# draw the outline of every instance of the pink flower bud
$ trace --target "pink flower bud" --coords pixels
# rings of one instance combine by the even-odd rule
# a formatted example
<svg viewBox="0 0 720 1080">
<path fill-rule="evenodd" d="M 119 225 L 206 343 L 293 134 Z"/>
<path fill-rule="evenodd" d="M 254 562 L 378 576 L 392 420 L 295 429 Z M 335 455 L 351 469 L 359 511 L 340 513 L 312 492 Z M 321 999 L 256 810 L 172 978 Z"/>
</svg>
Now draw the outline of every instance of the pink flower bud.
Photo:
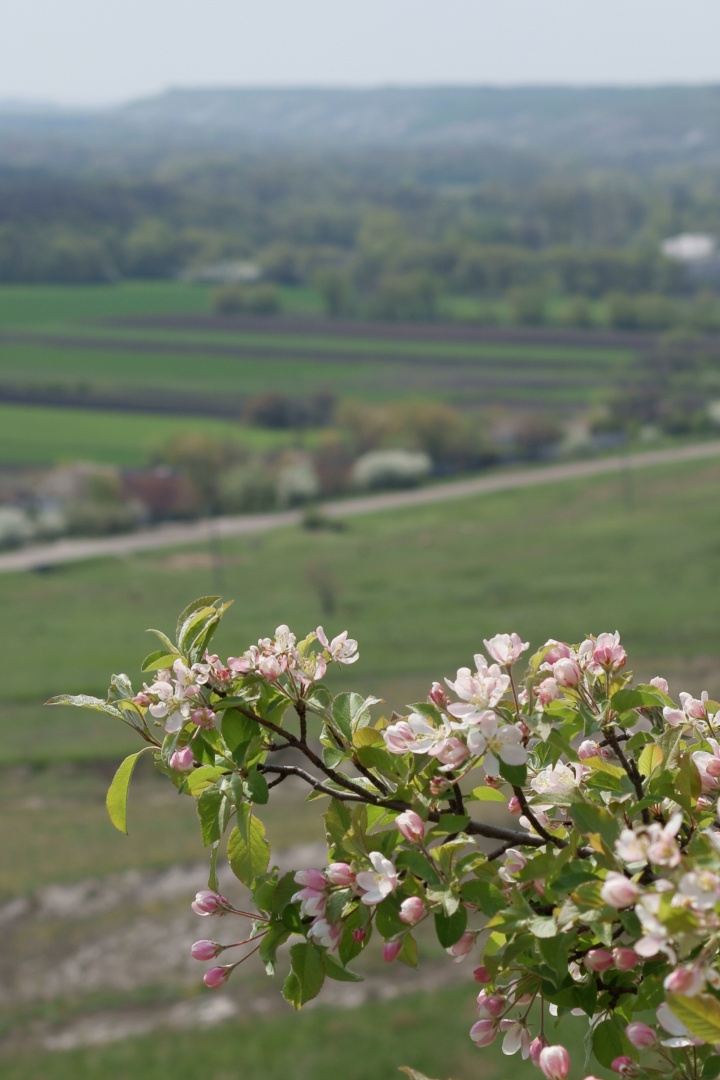
<svg viewBox="0 0 720 1080">
<path fill-rule="evenodd" d="M 197 726 L 208 729 L 212 728 L 216 715 L 214 711 L 207 707 L 194 709 L 190 716 L 191 722 Z"/>
<path fill-rule="evenodd" d="M 435 776 L 431 778 L 429 786 L 430 792 L 433 796 L 438 797 L 448 790 L 451 785 L 451 782 L 443 777 Z"/>
<path fill-rule="evenodd" d="M 334 885 L 346 887 L 352 886 L 355 880 L 355 875 L 351 868 L 347 863 L 342 862 L 330 863 L 325 871 L 325 878 Z"/>
<path fill-rule="evenodd" d="M 483 989 L 478 995 L 477 1000 L 477 1010 L 479 1018 L 499 1018 L 507 1006 L 506 998 L 498 994 L 492 994 Z"/>
<path fill-rule="evenodd" d="M 625 1033 L 629 1041 L 636 1049 L 641 1050 L 647 1049 L 655 1045 L 657 1038 L 656 1032 L 648 1025 L 639 1021 L 635 1021 L 626 1026 Z"/>
<path fill-rule="evenodd" d="M 662 677 L 657 676 L 651 679 L 649 684 L 657 688 L 666 695 L 669 695 L 669 687 L 667 681 Z"/>
<path fill-rule="evenodd" d="M 383 948 L 383 960 L 387 963 L 391 963 L 396 960 L 402 948 L 402 941 L 390 941 L 385 944 Z"/>
<path fill-rule="evenodd" d="M 559 687 L 556 679 L 552 677 L 548 677 L 535 687 L 534 693 L 540 705 L 545 706 L 558 698 L 559 694 Z"/>
<path fill-rule="evenodd" d="M 395 820 L 395 824 L 404 839 L 412 843 L 419 843 L 424 839 L 425 833 L 425 825 L 419 815 L 411 809 L 399 814 Z"/>
<path fill-rule="evenodd" d="M 424 913 L 424 905 L 422 899 L 417 896 L 412 896 L 407 898 L 400 904 L 399 915 L 400 920 L 409 925 L 415 925 L 422 917 Z"/>
<path fill-rule="evenodd" d="M 191 948 L 191 956 L 195 959 L 201 961 L 206 961 L 215 958 L 222 951 L 222 947 L 212 940 L 203 939 L 194 943 Z"/>
<path fill-rule="evenodd" d="M 632 1076 L 635 1072 L 635 1062 L 628 1056 L 623 1055 L 615 1058 L 611 1063 L 611 1069 L 615 1072 L 622 1076 Z"/>
<path fill-rule="evenodd" d="M 530 1059 L 535 1066 L 539 1068 L 539 1060 L 541 1051 L 547 1047 L 547 1041 L 542 1035 L 538 1035 L 532 1042 L 530 1046 L 529 1055 Z"/>
<path fill-rule="evenodd" d="M 549 1080 L 566 1080 L 570 1070 L 570 1059 L 568 1051 L 561 1045 L 545 1046 L 539 1053 L 538 1063 L 543 1075 Z"/>
<path fill-rule="evenodd" d="M 200 916 L 204 916 L 216 914 L 222 914 L 230 905 L 226 898 L 212 890 L 201 890 L 196 895 L 195 900 L 191 903 L 191 907 L 194 912 Z"/>
<path fill-rule="evenodd" d="M 619 971 L 624 972 L 633 969 L 639 962 L 640 958 L 634 949 L 625 947 L 616 947 L 612 952 L 615 968 Z"/>
<path fill-rule="evenodd" d="M 437 682 L 433 682 L 429 695 L 429 700 L 440 708 L 445 708 L 448 704 L 450 700 L 443 686 Z"/>
<path fill-rule="evenodd" d="M 577 686 L 581 678 L 581 672 L 577 663 L 572 658 L 562 658 L 553 665 L 553 675 L 559 686 L 570 688 Z"/>
<path fill-rule="evenodd" d="M 498 1026 L 496 1021 L 491 1019 L 481 1019 L 474 1024 L 470 1030 L 470 1036 L 477 1047 L 485 1047 L 491 1045 L 495 1040 L 498 1030 Z"/>
<path fill-rule="evenodd" d="M 480 965 L 473 970 L 473 975 L 474 981 L 480 984 L 486 984 L 492 982 L 491 977 L 487 969 L 484 965 Z"/>
<path fill-rule="evenodd" d="M 720 777 L 720 758 L 716 757 L 711 757 L 706 764 L 706 770 L 709 775 L 714 778 Z"/>
<path fill-rule="evenodd" d="M 139 706 L 147 708 L 151 704 L 152 700 L 147 693 L 142 691 L 135 695 L 132 699 L 133 703 Z"/>
<path fill-rule="evenodd" d="M 624 649 L 619 642 L 619 632 L 614 634 L 603 633 L 598 636 L 592 655 L 595 663 L 607 668 L 621 669 L 625 664 L 627 657 Z"/>
<path fill-rule="evenodd" d="M 300 885 L 318 892 L 322 892 L 327 886 L 327 880 L 324 873 L 318 869 L 307 869 L 295 873 L 294 877 L 294 881 Z"/>
<path fill-rule="evenodd" d="M 509 800 L 507 805 L 507 809 L 509 813 L 515 816 L 522 814 L 522 807 L 517 797 L 513 795 Z"/>
<path fill-rule="evenodd" d="M 172 769 L 181 772 L 186 772 L 191 770 L 195 762 L 195 759 L 191 749 L 188 746 L 174 752 L 169 759 L 169 764 Z"/>
<path fill-rule="evenodd" d="M 544 648 L 550 647 L 544 658 L 544 662 L 553 665 L 560 659 L 571 657 L 571 650 L 565 643 L 559 642 L 553 639 L 549 639 L 545 644 Z"/>
<path fill-rule="evenodd" d="M 459 962 L 464 959 L 471 952 L 475 942 L 475 935 L 467 930 L 456 943 L 446 950 L 451 955 Z"/>
<path fill-rule="evenodd" d="M 602 972 L 607 970 L 614 964 L 612 953 L 606 949 L 596 948 L 598 949 L 592 949 L 587 953 L 583 959 L 583 964 L 587 970 L 595 972 Z"/>
<path fill-rule="evenodd" d="M 204 984 L 210 988 L 218 988 L 224 984 L 229 978 L 232 968 L 231 966 L 219 966 L 208 969 L 203 978 Z"/>
<path fill-rule="evenodd" d="M 582 742 L 577 749 L 578 757 L 582 760 L 598 756 L 600 753 L 600 748 L 597 742 L 588 738 Z"/>
<path fill-rule="evenodd" d="M 360 943 L 366 939 L 367 933 L 366 929 L 361 928 L 357 928 L 352 931 L 352 935 L 353 939 L 356 943 Z"/>
<path fill-rule="evenodd" d="M 601 899 L 608 905 L 618 909 L 627 907 L 634 903 L 642 893 L 641 888 L 622 874 L 610 870 L 607 875 L 601 889 Z"/>
</svg>

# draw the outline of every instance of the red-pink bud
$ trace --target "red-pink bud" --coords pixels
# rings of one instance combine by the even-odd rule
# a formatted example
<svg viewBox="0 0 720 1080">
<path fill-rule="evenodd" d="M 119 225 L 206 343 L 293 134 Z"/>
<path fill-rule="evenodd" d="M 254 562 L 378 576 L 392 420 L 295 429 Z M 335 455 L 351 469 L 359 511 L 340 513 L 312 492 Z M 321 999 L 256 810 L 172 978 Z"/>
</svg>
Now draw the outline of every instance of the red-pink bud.
<svg viewBox="0 0 720 1080">
<path fill-rule="evenodd" d="M 611 870 L 607 875 L 601 889 L 601 899 L 608 905 L 618 909 L 627 907 L 634 903 L 641 894 L 642 890 L 639 886 L 620 873 Z"/>
<path fill-rule="evenodd" d="M 559 642 L 551 638 L 546 644 L 546 646 L 552 646 L 545 655 L 544 662 L 553 665 L 560 659 L 571 657 L 571 649 L 564 643 Z"/>
<path fill-rule="evenodd" d="M 195 899 L 191 904 L 192 910 L 197 914 L 203 916 L 215 914 L 222 914 L 230 905 L 226 898 L 212 890 L 201 890 L 196 895 Z"/>
<path fill-rule="evenodd" d="M 612 950 L 613 959 L 616 970 L 623 972 L 628 971 L 636 967 L 640 960 L 640 958 L 634 949 L 626 947 L 618 947 Z"/>
<path fill-rule="evenodd" d="M 353 939 L 356 943 L 360 943 L 366 939 L 367 933 L 366 929 L 361 928 L 357 928 L 352 931 L 352 935 Z"/>
<path fill-rule="evenodd" d="M 222 946 L 211 940 L 203 939 L 194 943 L 191 948 L 191 954 L 194 959 L 201 961 L 206 961 L 215 958 L 222 950 Z"/>
<path fill-rule="evenodd" d="M 626 1026 L 625 1033 L 629 1041 L 636 1049 L 643 1050 L 652 1047 L 657 1041 L 657 1036 L 655 1031 L 648 1025 L 639 1021 L 635 1021 Z"/>
<path fill-rule="evenodd" d="M 505 997 L 498 994 L 489 993 L 483 989 L 477 996 L 477 1010 L 479 1018 L 499 1018 L 505 1010 L 507 1003 Z"/>
<path fill-rule="evenodd" d="M 595 741 L 590 739 L 586 739 L 578 746 L 577 753 L 580 760 L 585 760 L 600 755 L 600 749 L 599 744 Z"/>
<path fill-rule="evenodd" d="M 422 917 L 424 913 L 424 905 L 422 899 L 417 896 L 412 896 L 407 898 L 400 904 L 399 915 L 400 920 L 409 925 L 415 925 Z"/>
<path fill-rule="evenodd" d="M 635 1071 L 635 1063 L 631 1057 L 625 1055 L 614 1058 L 611 1064 L 611 1069 L 622 1076 L 632 1076 Z"/>
<path fill-rule="evenodd" d="M 699 968 L 688 966 L 677 968 L 666 977 L 663 984 L 666 990 L 687 996 L 694 996 L 703 988 L 705 980 L 702 972 Z"/>
<path fill-rule="evenodd" d="M 142 707 L 146 708 L 152 703 L 152 699 L 145 692 L 141 691 L 136 695 L 132 698 L 133 703 Z"/>
<path fill-rule="evenodd" d="M 510 814 L 517 816 L 522 813 L 522 807 L 517 797 L 513 795 L 509 800 L 507 805 L 507 809 Z"/>
<path fill-rule="evenodd" d="M 440 708 L 445 708 L 448 704 L 450 700 L 443 686 L 437 682 L 433 682 L 429 695 L 429 700 Z"/>
<path fill-rule="evenodd" d="M 336 862 L 328 865 L 325 871 L 325 878 L 334 885 L 346 887 L 352 886 L 355 880 L 355 875 L 348 863 L 341 862 Z"/>
<path fill-rule="evenodd" d="M 169 760 L 169 764 L 171 768 L 179 772 L 186 772 L 191 770 L 195 762 L 195 759 L 191 749 L 188 747 L 174 751 Z"/>
<path fill-rule="evenodd" d="M 570 1070 L 570 1059 L 568 1051 L 562 1045 L 547 1046 L 540 1051 L 538 1063 L 543 1075 L 549 1080 L 566 1080 Z"/>
<path fill-rule="evenodd" d="M 587 970 L 594 972 L 602 972 L 609 969 L 614 963 L 612 954 L 608 949 L 592 949 L 587 953 L 583 959 L 583 964 Z"/>
<path fill-rule="evenodd" d="M 480 984 L 486 984 L 491 982 L 492 980 L 487 968 L 484 965 L 480 965 L 473 970 L 473 975 L 474 981 Z"/>
<path fill-rule="evenodd" d="M 407 810 L 400 814 L 395 820 L 395 824 L 404 839 L 412 843 L 419 843 L 424 839 L 425 833 L 425 824 L 417 813 L 412 810 Z"/>
<path fill-rule="evenodd" d="M 218 988 L 224 984 L 229 978 L 232 968 L 231 966 L 221 966 L 211 968 L 206 972 L 203 978 L 204 984 L 210 988 Z"/>
<path fill-rule="evenodd" d="M 541 1051 L 548 1045 L 547 1041 L 542 1035 L 538 1035 L 532 1042 L 530 1046 L 529 1053 L 530 1059 L 535 1066 L 539 1068 L 539 1060 Z"/>
<path fill-rule="evenodd" d="M 397 940 L 388 942 L 383 946 L 383 960 L 387 963 L 391 963 L 396 960 L 402 948 L 402 942 Z"/>
</svg>

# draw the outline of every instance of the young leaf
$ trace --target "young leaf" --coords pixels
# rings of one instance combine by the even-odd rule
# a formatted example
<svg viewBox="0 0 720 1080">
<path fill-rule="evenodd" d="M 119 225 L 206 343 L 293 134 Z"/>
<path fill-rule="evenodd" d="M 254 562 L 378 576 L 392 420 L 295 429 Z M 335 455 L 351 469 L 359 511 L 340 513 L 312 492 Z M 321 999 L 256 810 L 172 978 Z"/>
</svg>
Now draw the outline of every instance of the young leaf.
<svg viewBox="0 0 720 1080">
<path fill-rule="evenodd" d="M 291 962 L 291 971 L 285 983 L 283 990 L 283 995 L 297 1010 L 307 1002 L 317 996 L 324 982 L 325 972 L 322 956 L 318 948 L 309 941 L 292 946 L 290 950 Z"/>
<path fill-rule="evenodd" d="M 106 800 L 106 806 L 112 824 L 121 832 L 127 835 L 127 800 L 130 780 L 136 764 L 140 756 L 151 747 L 146 747 L 134 754 L 127 757 L 121 764 L 115 774 L 107 793 Z"/>
<path fill-rule="evenodd" d="M 213 607 L 220 598 L 219 596 L 205 596 L 197 599 L 189 604 L 179 615 L 176 627 L 176 637 L 179 643 L 183 633 L 184 626 L 199 609 L 209 607 Z"/>
<path fill-rule="evenodd" d="M 266 871 L 270 857 L 270 849 L 265 836 L 265 830 L 261 821 L 252 815 L 250 806 L 243 805 L 238 808 L 238 825 L 232 830 L 228 842 L 228 855 L 231 868 L 236 877 L 245 885 L 250 886 L 255 878 Z"/>
<path fill-rule="evenodd" d="M 688 998 L 672 994 L 667 994 L 667 1002 L 674 1015 L 687 1027 L 691 1034 L 711 1044 L 720 1043 L 720 1001 L 708 993 L 701 993 Z"/>
<path fill-rule="evenodd" d="M 643 749 L 638 760 L 638 770 L 644 778 L 649 778 L 662 764 L 664 757 L 662 748 L 656 743 L 650 741 Z"/>
<path fill-rule="evenodd" d="M 200 793 L 196 803 L 197 811 L 201 826 L 201 834 L 204 846 L 208 846 L 219 840 L 222 836 L 221 817 L 221 810 L 225 795 L 215 786 L 209 786 Z"/>
<path fill-rule="evenodd" d="M 76 695 L 60 694 L 49 699 L 45 704 L 52 705 L 69 705 L 79 707 L 85 707 L 109 714 L 119 719 L 124 719 L 120 709 L 102 699 L 96 697 L 85 695 Z"/>
</svg>

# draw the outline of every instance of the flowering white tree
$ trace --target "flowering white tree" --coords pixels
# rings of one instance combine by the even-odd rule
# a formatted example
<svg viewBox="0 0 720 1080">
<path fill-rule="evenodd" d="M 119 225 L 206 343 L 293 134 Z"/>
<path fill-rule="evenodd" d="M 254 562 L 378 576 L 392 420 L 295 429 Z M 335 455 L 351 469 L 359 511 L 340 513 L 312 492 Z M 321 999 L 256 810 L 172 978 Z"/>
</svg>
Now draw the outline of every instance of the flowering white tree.
<svg viewBox="0 0 720 1080">
<path fill-rule="evenodd" d="M 478 1017 L 468 1036 L 481 1048 L 501 1037 L 503 1052 L 530 1058 L 548 1080 L 587 1076 L 592 1060 L 624 1077 L 670 1077 L 685 1080 L 720 1076 L 720 826 L 716 804 L 720 773 L 720 704 L 685 693 L 673 704 L 663 678 L 633 687 L 619 635 L 604 633 L 573 646 L 550 639 L 531 659 L 522 678 L 516 665 L 529 646 L 515 634 L 498 634 L 452 679 L 433 683 L 427 698 L 400 717 L 378 715 L 379 700 L 345 692 L 333 697 L 321 681 L 330 664 L 354 664 L 358 645 L 345 632 L 330 639 L 321 626 L 299 642 L 287 626 L 224 662 L 208 649 L 226 606 L 208 596 L 187 607 L 178 620 L 176 642 L 156 630 L 162 646 L 142 664 L 153 680 L 136 693 L 126 675 L 114 676 L 106 700 L 62 695 L 52 702 L 97 708 L 131 727 L 147 745 L 122 763 L 107 794 L 110 818 L 124 832 L 128 784 L 139 754 L 151 752 L 158 770 L 196 802 L 202 839 L 210 851 L 210 879 L 191 904 L 197 915 L 246 920 L 247 931 L 229 945 L 205 938 L 191 946 L 195 959 L 216 962 L 203 976 L 207 987 L 219 987 L 254 953 L 272 975 L 279 947 L 291 940 L 284 996 L 296 1009 L 317 995 L 326 979 L 355 980 L 351 962 L 378 936 L 386 962 L 418 963 L 415 927 L 428 922 L 454 962 L 468 960 L 476 984 Z M 275 788 L 290 776 L 306 782 L 310 798 L 326 798 L 327 866 L 282 875 L 273 866 L 260 813 Z M 554 1041 L 555 1019 L 569 1013 L 586 1018 L 586 1061 L 573 1063 L 566 1048 Z M 220 894 L 216 868 L 227 832 L 226 852 L 232 872 L 252 893 L 253 911 Z M 516 820 L 502 826 L 483 819 L 489 803 L 504 807 Z M 489 853 L 479 848 L 479 839 L 495 842 Z"/>
</svg>

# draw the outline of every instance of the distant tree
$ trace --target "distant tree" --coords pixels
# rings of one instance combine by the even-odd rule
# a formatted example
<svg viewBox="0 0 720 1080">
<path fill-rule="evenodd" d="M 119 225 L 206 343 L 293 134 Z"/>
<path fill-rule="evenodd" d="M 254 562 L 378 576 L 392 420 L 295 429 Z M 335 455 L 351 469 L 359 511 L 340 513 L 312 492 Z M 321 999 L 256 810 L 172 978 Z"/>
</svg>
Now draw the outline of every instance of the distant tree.
<svg viewBox="0 0 720 1080">
<path fill-rule="evenodd" d="M 279 291 L 275 285 L 267 283 L 257 284 L 229 284 L 218 287 L 213 293 L 211 302 L 213 311 L 218 314 L 229 315 L 249 314 L 254 315 L 273 315 L 279 313 L 281 305 Z"/>
</svg>

